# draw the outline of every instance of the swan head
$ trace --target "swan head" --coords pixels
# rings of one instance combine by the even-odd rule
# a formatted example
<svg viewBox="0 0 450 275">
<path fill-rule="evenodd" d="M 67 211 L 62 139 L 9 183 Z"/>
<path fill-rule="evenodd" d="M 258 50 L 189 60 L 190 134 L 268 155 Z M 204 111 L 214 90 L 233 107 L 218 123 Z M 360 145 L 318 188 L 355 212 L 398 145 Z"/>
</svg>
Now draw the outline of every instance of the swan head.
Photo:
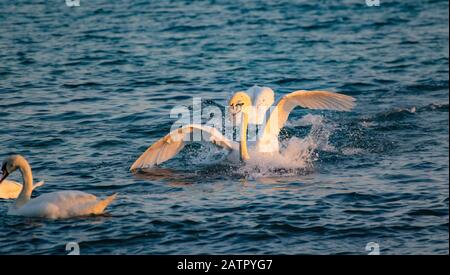
<svg viewBox="0 0 450 275">
<path fill-rule="evenodd" d="M 231 117 L 233 121 L 234 122 L 239 121 L 238 120 L 240 116 L 243 112 L 247 112 L 249 111 L 252 104 L 250 96 L 245 92 L 239 91 L 241 92 L 236 92 L 231 98 L 228 103 L 228 110 L 231 115 Z"/>
<path fill-rule="evenodd" d="M 16 170 L 20 168 L 20 164 L 26 161 L 24 157 L 20 155 L 13 155 L 6 158 L 5 159 L 2 164 L 1 170 L 2 172 L 2 176 L 0 180 L 0 184 L 12 173 Z"/>
</svg>

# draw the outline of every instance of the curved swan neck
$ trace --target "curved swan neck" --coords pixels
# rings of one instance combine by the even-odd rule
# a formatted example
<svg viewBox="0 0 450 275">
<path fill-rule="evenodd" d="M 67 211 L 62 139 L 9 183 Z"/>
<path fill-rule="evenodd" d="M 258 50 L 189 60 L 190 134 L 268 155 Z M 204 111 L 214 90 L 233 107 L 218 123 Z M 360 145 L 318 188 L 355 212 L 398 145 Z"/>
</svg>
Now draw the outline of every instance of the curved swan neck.
<svg viewBox="0 0 450 275">
<path fill-rule="evenodd" d="M 251 158 L 250 157 L 248 153 L 247 144 L 247 136 L 248 120 L 248 116 L 247 112 L 243 112 L 242 116 L 242 120 L 240 134 L 240 158 L 243 162 Z"/>
<path fill-rule="evenodd" d="M 21 192 L 16 200 L 15 205 L 16 207 L 20 207 L 27 203 L 30 199 L 32 193 L 33 187 L 33 178 L 31 168 L 27 161 L 23 158 L 19 159 L 16 164 L 22 175 L 23 181 L 23 186 Z"/>
</svg>

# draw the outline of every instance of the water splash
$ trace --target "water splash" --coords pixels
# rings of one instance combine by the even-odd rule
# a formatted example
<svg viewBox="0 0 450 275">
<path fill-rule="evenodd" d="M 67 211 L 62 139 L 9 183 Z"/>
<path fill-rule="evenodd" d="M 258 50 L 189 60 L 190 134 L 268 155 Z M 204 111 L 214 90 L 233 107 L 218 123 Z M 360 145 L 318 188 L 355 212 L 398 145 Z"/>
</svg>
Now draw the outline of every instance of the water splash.
<svg viewBox="0 0 450 275">
<path fill-rule="evenodd" d="M 252 154 L 253 157 L 237 170 L 247 178 L 252 179 L 271 176 L 291 176 L 311 173 L 314 169 L 314 162 L 319 159 L 319 151 L 336 152 L 336 148 L 329 143 L 330 137 L 336 127 L 332 124 L 326 122 L 324 116 L 308 114 L 299 120 L 289 124 L 291 126 L 311 126 L 309 134 L 303 138 L 295 137 L 285 138 L 280 136 L 280 153 L 267 155 L 263 153 Z"/>
</svg>

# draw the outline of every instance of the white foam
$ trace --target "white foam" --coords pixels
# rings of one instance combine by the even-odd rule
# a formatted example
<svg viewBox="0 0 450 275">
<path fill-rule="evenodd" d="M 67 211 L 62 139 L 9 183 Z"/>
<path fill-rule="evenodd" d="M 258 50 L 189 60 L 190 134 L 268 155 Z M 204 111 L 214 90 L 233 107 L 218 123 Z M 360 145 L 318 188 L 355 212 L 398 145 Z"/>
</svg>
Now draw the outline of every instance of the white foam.
<svg viewBox="0 0 450 275">
<path fill-rule="evenodd" d="M 251 159 L 246 162 L 245 165 L 239 168 L 239 173 L 251 179 L 270 176 L 292 176 L 301 173 L 306 173 L 312 171 L 314 167 L 314 162 L 319 158 L 318 150 L 332 152 L 336 151 L 335 147 L 329 144 L 329 138 L 335 127 L 325 122 L 323 117 L 319 115 L 313 115 L 309 114 L 291 124 L 292 125 L 306 126 L 311 125 L 311 129 L 308 135 L 303 138 L 294 137 L 287 139 L 281 141 L 281 149 L 279 154 L 272 154 L 268 155 L 263 153 L 253 153 Z"/>
<path fill-rule="evenodd" d="M 309 133 L 304 138 L 294 137 L 284 139 L 280 136 L 280 153 L 276 154 L 271 153 L 269 154 L 257 152 L 251 150 L 249 160 L 237 167 L 229 170 L 232 174 L 242 175 L 249 179 L 253 179 L 272 176 L 279 177 L 281 176 L 286 177 L 309 173 L 314 170 L 314 163 L 319 157 L 318 151 L 333 152 L 337 152 L 336 148 L 329 143 L 329 139 L 335 128 L 333 124 L 325 121 L 324 116 L 308 114 L 300 119 L 289 123 L 289 126 L 311 126 Z M 227 154 L 223 150 L 212 145 L 206 145 L 189 149 L 185 155 L 187 158 L 187 165 L 213 165 L 227 162 Z"/>
</svg>

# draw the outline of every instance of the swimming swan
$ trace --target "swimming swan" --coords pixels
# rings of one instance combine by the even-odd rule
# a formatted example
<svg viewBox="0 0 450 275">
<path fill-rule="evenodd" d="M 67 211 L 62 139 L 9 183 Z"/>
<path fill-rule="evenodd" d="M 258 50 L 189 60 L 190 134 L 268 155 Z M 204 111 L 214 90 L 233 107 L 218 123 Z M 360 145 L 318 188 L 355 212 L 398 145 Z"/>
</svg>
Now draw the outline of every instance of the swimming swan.
<svg viewBox="0 0 450 275">
<path fill-rule="evenodd" d="M 4 180 L 2 184 L 0 184 L 0 199 L 13 199 L 17 198 L 21 191 L 23 186 L 19 183 L 11 180 Z M 33 190 L 38 187 L 42 186 L 44 183 L 44 181 L 41 181 L 33 185 Z"/>
<path fill-rule="evenodd" d="M 290 113 L 295 107 L 299 106 L 305 108 L 327 110 L 348 111 L 352 109 L 355 104 L 355 99 L 351 96 L 325 91 L 313 91 L 299 90 L 288 94 L 282 97 L 275 106 L 272 106 L 274 102 L 274 93 L 272 89 L 265 87 L 253 86 L 245 92 L 244 91 L 236 92 L 228 102 L 229 110 L 232 116 L 233 121 L 240 123 L 240 142 L 238 143 L 230 140 L 224 136 L 216 129 L 208 126 L 195 124 L 190 124 L 173 131 L 150 146 L 133 164 L 130 169 L 132 171 L 142 168 L 149 168 L 164 162 L 176 155 L 190 139 L 192 133 L 200 132 L 201 142 L 210 142 L 229 151 L 231 156 L 238 154 L 240 160 L 246 161 L 250 159 L 250 155 L 247 146 L 247 130 L 249 124 L 262 124 L 263 128 L 262 133 L 258 135 L 255 145 L 250 152 L 269 154 L 279 153 L 279 144 L 278 135 L 287 120 Z M 270 110 L 270 114 L 267 119 L 266 113 Z"/>
<path fill-rule="evenodd" d="M 37 217 L 53 219 L 66 218 L 96 214 L 101 214 L 104 210 L 115 198 L 116 194 L 110 196 L 103 200 L 98 199 L 97 197 L 91 194 L 79 191 L 60 191 L 48 193 L 32 199 L 30 198 L 33 190 L 33 180 L 31 168 L 26 159 L 20 155 L 13 155 L 5 158 L 1 169 L 3 174 L 0 180 L 0 185 L 15 170 L 19 169 L 23 178 L 23 187 L 19 195 L 14 204 L 9 208 L 8 215 L 14 215 L 30 217 Z"/>
</svg>

